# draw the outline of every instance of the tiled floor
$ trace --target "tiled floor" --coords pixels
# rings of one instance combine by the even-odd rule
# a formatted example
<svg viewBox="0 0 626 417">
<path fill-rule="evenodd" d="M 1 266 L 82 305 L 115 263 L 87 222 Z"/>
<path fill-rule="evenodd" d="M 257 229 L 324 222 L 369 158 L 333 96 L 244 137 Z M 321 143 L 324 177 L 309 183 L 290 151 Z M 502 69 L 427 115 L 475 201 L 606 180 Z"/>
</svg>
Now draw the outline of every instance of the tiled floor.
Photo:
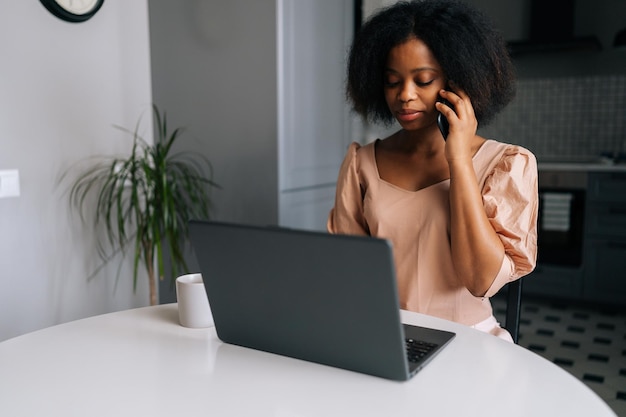
<svg viewBox="0 0 626 417">
<path fill-rule="evenodd" d="M 560 366 L 582 381 L 604 399 L 619 417 L 626 417 L 626 307 L 621 310 L 611 310 L 594 307 L 583 307 L 524 296 L 522 307 L 519 344 L 529 349 Z M 502 300 L 494 297 L 493 303 L 495 313 L 502 324 L 506 303 Z"/>
</svg>

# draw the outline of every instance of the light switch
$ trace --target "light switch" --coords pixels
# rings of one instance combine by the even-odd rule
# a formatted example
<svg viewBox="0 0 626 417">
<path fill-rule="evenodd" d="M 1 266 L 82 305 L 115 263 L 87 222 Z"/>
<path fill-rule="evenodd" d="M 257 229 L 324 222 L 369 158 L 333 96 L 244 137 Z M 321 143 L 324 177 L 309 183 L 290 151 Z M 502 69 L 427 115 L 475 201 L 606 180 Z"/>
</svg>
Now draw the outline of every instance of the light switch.
<svg viewBox="0 0 626 417">
<path fill-rule="evenodd" d="M 13 197 L 17 197 L 20 195 L 19 176 L 19 170 L 0 170 L 0 198 Z"/>
</svg>

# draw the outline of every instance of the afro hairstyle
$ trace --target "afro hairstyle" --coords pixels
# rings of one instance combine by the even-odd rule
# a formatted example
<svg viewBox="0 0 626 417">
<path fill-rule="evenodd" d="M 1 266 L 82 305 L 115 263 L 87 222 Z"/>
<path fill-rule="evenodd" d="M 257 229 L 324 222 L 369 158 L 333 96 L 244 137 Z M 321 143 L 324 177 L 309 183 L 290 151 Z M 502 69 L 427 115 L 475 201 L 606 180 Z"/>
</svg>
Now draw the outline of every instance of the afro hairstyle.
<svg viewBox="0 0 626 417">
<path fill-rule="evenodd" d="M 347 97 L 356 112 L 372 122 L 382 122 L 388 125 L 394 120 L 384 97 L 384 75 L 387 59 L 391 49 L 411 38 L 418 38 L 426 44 L 442 67 L 445 77 L 452 85 L 465 91 L 471 99 L 479 125 L 484 126 L 513 99 L 515 92 L 515 71 L 502 36 L 482 12 L 460 1 L 454 0 L 414 0 L 399 2 L 381 10 L 365 22 L 356 35 L 349 53 L 347 71 Z"/>
</svg>

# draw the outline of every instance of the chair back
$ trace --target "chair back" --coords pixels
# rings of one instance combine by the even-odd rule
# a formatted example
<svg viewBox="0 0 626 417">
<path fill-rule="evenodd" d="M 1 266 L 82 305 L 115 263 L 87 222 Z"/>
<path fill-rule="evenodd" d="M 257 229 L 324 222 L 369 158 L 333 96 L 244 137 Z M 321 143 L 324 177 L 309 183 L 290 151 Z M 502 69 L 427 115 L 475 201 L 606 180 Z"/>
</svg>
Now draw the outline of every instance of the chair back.
<svg viewBox="0 0 626 417">
<path fill-rule="evenodd" d="M 521 309 L 522 281 L 522 277 L 516 280 L 507 284 L 507 294 L 506 299 L 507 303 L 506 307 L 505 328 L 512 336 L 514 343 L 518 344 L 519 336 L 520 317 Z"/>
</svg>

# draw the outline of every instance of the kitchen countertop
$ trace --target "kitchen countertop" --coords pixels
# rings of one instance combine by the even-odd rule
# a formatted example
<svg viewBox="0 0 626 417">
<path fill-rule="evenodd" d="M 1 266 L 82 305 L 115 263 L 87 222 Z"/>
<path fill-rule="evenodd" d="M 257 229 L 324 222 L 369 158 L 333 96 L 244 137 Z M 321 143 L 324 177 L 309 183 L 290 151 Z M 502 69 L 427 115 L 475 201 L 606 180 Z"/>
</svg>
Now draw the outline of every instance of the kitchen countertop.
<svg viewBox="0 0 626 417">
<path fill-rule="evenodd" d="M 618 163 L 618 164 L 598 162 L 541 162 L 539 159 L 538 164 L 538 170 L 543 171 L 576 171 L 599 172 L 626 172 L 626 163 Z"/>
<path fill-rule="evenodd" d="M 626 172 L 626 160 L 620 158 L 618 163 L 613 159 L 607 157 L 581 156 L 537 156 L 538 168 L 541 171 L 576 171 L 599 172 Z"/>
</svg>

